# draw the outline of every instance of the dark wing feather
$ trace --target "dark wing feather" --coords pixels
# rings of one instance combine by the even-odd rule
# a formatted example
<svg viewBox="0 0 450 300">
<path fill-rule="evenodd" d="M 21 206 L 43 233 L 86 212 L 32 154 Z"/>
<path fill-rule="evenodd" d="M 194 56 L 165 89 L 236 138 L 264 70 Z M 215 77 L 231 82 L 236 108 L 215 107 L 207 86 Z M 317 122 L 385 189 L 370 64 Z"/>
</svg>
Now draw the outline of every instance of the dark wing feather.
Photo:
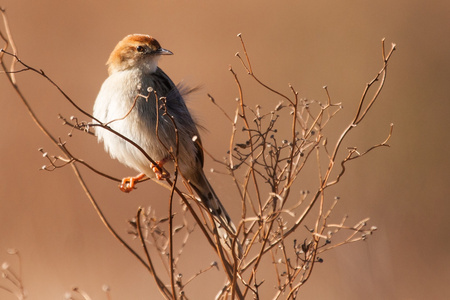
<svg viewBox="0 0 450 300">
<path fill-rule="evenodd" d="M 152 74 L 154 85 L 154 89 L 158 97 L 165 97 L 167 109 L 169 114 L 174 117 L 178 130 L 187 133 L 190 137 L 197 136 L 197 140 L 195 144 L 197 158 L 203 168 L 204 160 L 204 155 L 201 146 L 201 141 L 199 133 L 195 123 L 187 107 L 182 94 L 175 84 L 173 82 L 166 74 L 163 70 L 158 67 L 156 71 Z M 196 89 L 186 89 L 182 89 L 183 94 L 186 94 L 195 90 Z M 160 111 L 160 116 L 162 115 L 163 111 Z"/>
</svg>

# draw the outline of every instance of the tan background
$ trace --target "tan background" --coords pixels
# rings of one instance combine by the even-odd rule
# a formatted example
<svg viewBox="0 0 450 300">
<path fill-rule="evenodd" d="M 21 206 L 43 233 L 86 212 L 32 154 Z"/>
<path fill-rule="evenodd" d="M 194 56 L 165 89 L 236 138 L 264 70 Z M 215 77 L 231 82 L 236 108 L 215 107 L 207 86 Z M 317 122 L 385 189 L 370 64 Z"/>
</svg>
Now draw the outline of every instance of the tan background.
<svg viewBox="0 0 450 300">
<path fill-rule="evenodd" d="M 383 139 L 392 121 L 395 125 L 390 149 L 381 149 L 365 159 L 351 163 L 346 177 L 335 192 L 343 198 L 336 212 L 336 220 L 347 212 L 353 222 L 368 216 L 380 230 L 365 243 L 350 245 L 324 255 L 325 263 L 317 266 L 310 281 L 302 291 L 304 299 L 450 299 L 449 184 L 449 153 L 448 125 L 450 66 L 450 3 L 445 1 L 289 1 L 283 3 L 270 1 L 226 1 L 207 4 L 203 1 L 35 1 L 3 0 L 0 4 L 7 9 L 11 27 L 22 59 L 35 67 L 44 69 L 80 105 L 90 111 L 97 92 L 106 75 L 105 60 L 116 43 L 128 33 L 148 33 L 158 38 L 162 45 L 176 54 L 161 61 L 162 68 L 175 80 L 203 87 L 189 104 L 209 132 L 203 134 L 204 145 L 215 155 L 221 158 L 226 150 L 229 129 L 224 118 L 207 100 L 206 93 L 211 93 L 224 108 L 232 113 L 237 92 L 228 68 L 230 64 L 239 72 L 253 104 L 260 103 L 270 108 L 279 100 L 275 97 L 265 97 L 245 76 L 234 54 L 242 49 L 236 34 L 242 31 L 256 72 L 262 79 L 286 93 L 290 82 L 299 90 L 302 97 L 324 101 L 323 85 L 327 85 L 335 101 L 342 101 L 345 108 L 335 124 L 337 132 L 349 119 L 365 84 L 381 67 L 380 40 L 385 37 L 399 46 L 388 71 L 388 81 L 380 99 L 365 124 L 352 134 L 352 144 L 364 148 Z M 105 283 L 111 285 L 113 299 L 158 299 L 151 277 L 127 251 L 110 236 L 98 219 L 69 168 L 50 173 L 38 170 L 46 162 L 37 150 L 41 146 L 51 153 L 58 153 L 33 124 L 3 75 L 0 80 L 1 111 L 0 143 L 0 260 L 10 260 L 13 266 L 17 266 L 4 250 L 13 247 L 19 249 L 23 257 L 23 280 L 31 299 L 58 299 L 73 286 L 79 286 L 96 299 L 105 299 L 100 287 Z M 47 82 L 30 73 L 18 74 L 26 95 L 47 126 L 69 143 L 78 156 L 88 159 L 98 167 L 119 177 L 133 173 L 108 158 L 94 140 L 78 134 L 70 140 L 56 115 L 78 115 Z M 102 207 L 121 234 L 125 235 L 125 220 L 133 216 L 137 207 L 150 205 L 165 213 L 167 195 L 150 184 L 140 186 L 131 196 L 117 191 L 115 183 L 93 176 L 83 169 Z M 192 285 L 190 292 L 199 298 L 210 299 L 223 279 L 210 272 L 212 280 L 200 279 L 206 286 Z M 215 259 L 208 247 L 199 245 L 189 252 L 198 251 L 208 260 L 201 265 L 186 266 L 186 277 Z M 231 184 L 212 174 L 211 181 L 224 200 Z M 226 204 L 234 217 L 239 214 L 228 199 Z M 0 299 L 12 299 L 0 291 Z M 206 167 L 216 167 L 209 159 Z"/>
</svg>

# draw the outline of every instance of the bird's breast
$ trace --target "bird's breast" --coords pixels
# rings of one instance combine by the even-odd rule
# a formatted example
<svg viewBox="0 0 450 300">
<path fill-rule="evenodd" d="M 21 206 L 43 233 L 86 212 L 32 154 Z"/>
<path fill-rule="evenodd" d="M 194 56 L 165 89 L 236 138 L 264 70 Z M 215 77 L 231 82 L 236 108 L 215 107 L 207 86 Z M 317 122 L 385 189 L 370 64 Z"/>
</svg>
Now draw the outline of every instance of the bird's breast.
<svg viewBox="0 0 450 300">
<path fill-rule="evenodd" d="M 114 73 L 109 77 L 104 82 L 94 105 L 94 117 L 111 128 L 140 146 L 146 153 L 155 160 L 162 160 L 167 154 L 165 148 L 157 141 L 155 125 L 156 121 L 156 104 L 151 92 L 148 88 L 153 86 L 151 80 L 143 80 L 141 75 L 131 72 L 123 71 Z M 149 161 L 141 151 L 119 136 L 99 127 L 96 131 L 99 141 L 103 141 L 105 148 L 110 154 L 114 158 L 129 166 L 146 173 L 148 172 Z"/>
</svg>

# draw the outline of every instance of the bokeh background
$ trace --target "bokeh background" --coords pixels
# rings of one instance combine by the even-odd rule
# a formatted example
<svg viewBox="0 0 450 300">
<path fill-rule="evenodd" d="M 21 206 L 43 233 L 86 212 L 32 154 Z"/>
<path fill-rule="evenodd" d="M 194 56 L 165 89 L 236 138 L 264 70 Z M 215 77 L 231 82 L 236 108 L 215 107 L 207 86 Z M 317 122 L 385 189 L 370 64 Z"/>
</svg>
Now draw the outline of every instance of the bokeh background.
<svg viewBox="0 0 450 300">
<path fill-rule="evenodd" d="M 25 62 L 44 70 L 82 107 L 90 111 L 99 88 L 106 76 L 105 61 L 118 40 L 131 33 L 147 33 L 157 37 L 161 44 L 176 54 L 161 61 L 161 66 L 174 80 L 201 86 L 201 90 L 190 100 L 189 105 L 207 130 L 203 135 L 204 146 L 215 156 L 222 157 L 226 151 L 230 129 L 224 116 L 209 103 L 206 93 L 210 93 L 229 113 L 233 113 L 237 91 L 228 68 L 230 64 L 240 75 L 250 102 L 270 109 L 279 99 L 262 92 L 246 76 L 234 54 L 242 49 L 236 33 L 242 33 L 256 73 L 261 79 L 283 92 L 289 93 L 288 83 L 292 83 L 302 97 L 324 101 L 325 95 L 322 86 L 327 85 L 334 101 L 343 103 L 344 107 L 329 134 L 338 133 L 350 119 L 364 86 L 381 67 L 381 39 L 385 36 L 387 46 L 394 42 L 397 48 L 388 70 L 388 81 L 378 102 L 364 124 L 352 133 L 351 142 L 362 149 L 383 140 L 391 122 L 396 125 L 390 145 L 348 165 L 348 172 L 339 187 L 332 191 L 342 198 L 335 213 L 335 221 L 348 214 L 352 223 L 369 216 L 379 230 L 368 241 L 346 246 L 327 253 L 323 257 L 325 262 L 316 266 L 311 279 L 301 291 L 303 299 L 449 299 L 450 262 L 449 221 L 449 151 L 448 124 L 450 68 L 450 1 L 393 1 L 226 1 L 210 3 L 203 1 L 37 1 L 1 0 L 0 5 L 7 9 L 10 24 L 20 56 Z M 160 299 L 150 276 L 141 266 L 104 228 L 68 167 L 50 173 L 38 169 L 46 163 L 38 149 L 42 147 L 51 154 L 58 153 L 32 122 L 4 75 L 0 78 L 0 158 L 0 259 L 18 268 L 17 262 L 5 252 L 7 248 L 15 248 L 21 251 L 23 280 L 30 299 L 60 299 L 73 285 L 82 288 L 94 299 L 106 299 L 101 286 L 107 283 L 111 288 L 113 299 Z M 56 114 L 80 116 L 46 81 L 30 72 L 16 75 L 25 94 L 38 114 L 55 134 L 68 142 L 77 156 L 85 158 L 99 168 L 119 177 L 134 173 L 108 157 L 94 139 L 77 133 L 70 139 Z M 112 182 L 93 175 L 81 168 L 102 208 L 118 231 L 130 241 L 126 233 L 126 220 L 134 216 L 138 206 L 151 206 L 164 215 L 166 210 L 167 192 L 153 184 L 140 185 L 137 191 L 129 195 L 122 194 Z M 211 272 L 190 290 L 196 299 L 212 299 L 223 278 Z M 215 259 L 209 247 L 194 242 L 189 255 L 203 257 L 205 261 L 185 262 L 186 278 Z M 232 182 L 210 173 L 211 181 L 233 216 L 239 216 L 238 206 L 228 195 Z M 0 299 L 15 299 L 1 290 Z M 207 159 L 207 168 L 218 167 Z"/>
</svg>

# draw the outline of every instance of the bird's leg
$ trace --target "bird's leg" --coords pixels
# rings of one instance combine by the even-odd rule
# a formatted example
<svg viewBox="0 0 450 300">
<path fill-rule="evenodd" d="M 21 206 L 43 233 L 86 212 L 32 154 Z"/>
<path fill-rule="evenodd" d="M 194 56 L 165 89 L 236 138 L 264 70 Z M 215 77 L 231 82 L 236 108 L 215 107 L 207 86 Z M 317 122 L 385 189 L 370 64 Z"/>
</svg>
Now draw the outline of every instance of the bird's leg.
<svg viewBox="0 0 450 300">
<path fill-rule="evenodd" d="M 120 187 L 119 185 L 120 190 L 127 193 L 131 192 L 134 188 L 136 182 L 142 179 L 146 176 L 144 173 L 142 173 L 134 177 L 129 177 L 123 178 Z"/>
<path fill-rule="evenodd" d="M 153 164 L 151 164 L 151 167 L 156 176 L 158 180 L 162 180 L 170 177 L 170 174 L 164 170 L 162 168 L 164 164 L 168 161 L 168 158 L 165 158 L 160 161 L 156 161 L 156 163 L 159 167 L 159 168 Z"/>
</svg>

